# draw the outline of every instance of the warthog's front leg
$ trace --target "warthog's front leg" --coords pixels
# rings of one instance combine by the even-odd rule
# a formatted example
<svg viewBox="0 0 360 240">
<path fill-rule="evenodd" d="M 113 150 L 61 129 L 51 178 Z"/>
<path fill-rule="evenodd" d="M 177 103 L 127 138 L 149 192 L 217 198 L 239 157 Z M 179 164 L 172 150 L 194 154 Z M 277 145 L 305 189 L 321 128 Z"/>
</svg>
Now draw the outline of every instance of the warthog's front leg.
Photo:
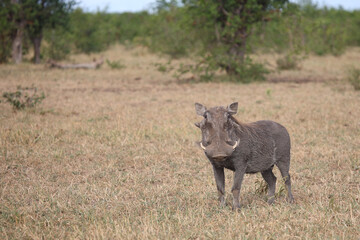
<svg viewBox="0 0 360 240">
<path fill-rule="evenodd" d="M 224 168 L 218 167 L 213 166 L 214 174 L 216 182 L 218 193 L 218 197 L 220 204 L 220 206 L 225 206 L 225 183 Z"/>
<path fill-rule="evenodd" d="M 241 169 L 243 168 L 239 169 L 236 169 L 234 175 L 234 180 L 232 189 L 233 199 L 233 210 L 239 209 L 241 207 L 239 201 L 240 191 L 243 179 L 245 173 L 245 169 Z"/>
</svg>

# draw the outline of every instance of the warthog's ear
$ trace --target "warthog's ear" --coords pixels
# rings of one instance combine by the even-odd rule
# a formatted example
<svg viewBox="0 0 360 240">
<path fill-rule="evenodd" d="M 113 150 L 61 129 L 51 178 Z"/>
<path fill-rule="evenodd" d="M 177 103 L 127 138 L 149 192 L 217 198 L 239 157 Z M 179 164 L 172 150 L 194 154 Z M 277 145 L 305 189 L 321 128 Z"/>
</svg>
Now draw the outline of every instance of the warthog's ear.
<svg viewBox="0 0 360 240">
<path fill-rule="evenodd" d="M 206 108 L 206 107 L 201 104 L 197 103 L 195 103 L 195 105 L 196 113 L 201 116 L 205 116 L 204 115 L 207 109 Z"/>
<path fill-rule="evenodd" d="M 237 113 L 238 107 L 238 102 L 235 102 L 231 104 L 227 107 L 227 111 L 232 115 Z"/>
<path fill-rule="evenodd" d="M 194 123 L 195 126 L 199 128 L 200 128 L 200 122 L 196 122 L 198 123 Z"/>
</svg>

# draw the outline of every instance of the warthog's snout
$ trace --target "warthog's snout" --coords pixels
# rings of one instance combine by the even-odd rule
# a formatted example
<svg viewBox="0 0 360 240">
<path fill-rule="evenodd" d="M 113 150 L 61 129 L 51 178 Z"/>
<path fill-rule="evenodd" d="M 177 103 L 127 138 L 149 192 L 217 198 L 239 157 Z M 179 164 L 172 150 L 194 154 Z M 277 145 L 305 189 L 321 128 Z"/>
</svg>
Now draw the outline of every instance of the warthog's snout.
<svg viewBox="0 0 360 240">
<path fill-rule="evenodd" d="M 222 161 L 224 160 L 232 154 L 238 145 L 239 141 L 234 141 L 234 143 L 235 144 L 231 145 L 227 143 L 221 144 L 211 144 L 206 147 L 205 148 L 201 141 L 200 144 L 201 147 L 205 152 L 208 157 L 213 159 L 216 161 Z"/>
<path fill-rule="evenodd" d="M 213 159 L 216 161 L 222 161 L 226 159 L 227 155 L 223 154 L 218 154 L 214 156 L 212 156 L 212 160 Z"/>
</svg>

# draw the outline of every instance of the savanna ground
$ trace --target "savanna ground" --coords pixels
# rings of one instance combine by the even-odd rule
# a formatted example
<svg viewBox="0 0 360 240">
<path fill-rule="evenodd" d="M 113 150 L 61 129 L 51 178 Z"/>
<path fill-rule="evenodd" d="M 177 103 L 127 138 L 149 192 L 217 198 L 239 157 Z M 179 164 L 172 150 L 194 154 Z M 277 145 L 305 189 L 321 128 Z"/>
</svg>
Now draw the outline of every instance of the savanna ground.
<svg viewBox="0 0 360 240">
<path fill-rule="evenodd" d="M 0 107 L 0 239 L 301 239 L 360 239 L 360 96 L 345 79 L 348 67 L 360 64 L 360 49 L 351 49 L 339 57 L 310 57 L 302 62 L 302 69 L 270 74 L 269 79 L 280 83 L 269 82 L 252 84 L 179 82 L 171 74 L 157 71 L 153 63 L 168 61 L 139 48 L 130 50 L 117 46 L 102 54 L 105 58 L 122 61 L 126 69 L 113 70 L 104 64 L 99 70 L 58 70 L 28 64 L 0 66 L 0 92 L 15 91 L 17 85 L 29 86 L 33 84 L 46 94 L 45 100 L 35 109 L 14 112 L 10 105 L 2 101 Z M 219 208 L 211 165 L 195 142 L 200 140 L 200 131 L 192 124 L 201 118 L 195 115 L 194 102 L 199 102 L 208 106 L 225 105 L 235 101 L 239 102 L 238 120 L 245 122 L 267 119 L 278 121 L 288 128 L 292 139 L 292 161 L 290 170 L 296 204 L 286 203 L 286 195 L 278 170 L 274 171 L 278 178 L 276 203 L 271 206 L 267 205 L 263 181 L 260 174 L 246 175 L 241 194 L 242 209 L 238 212 L 231 211 L 231 193 L 232 173 L 226 170 L 227 207 Z M 71 57 L 76 62 L 89 62 L 89 56 L 79 55 Z M 259 56 L 275 67 L 275 56 Z"/>
</svg>

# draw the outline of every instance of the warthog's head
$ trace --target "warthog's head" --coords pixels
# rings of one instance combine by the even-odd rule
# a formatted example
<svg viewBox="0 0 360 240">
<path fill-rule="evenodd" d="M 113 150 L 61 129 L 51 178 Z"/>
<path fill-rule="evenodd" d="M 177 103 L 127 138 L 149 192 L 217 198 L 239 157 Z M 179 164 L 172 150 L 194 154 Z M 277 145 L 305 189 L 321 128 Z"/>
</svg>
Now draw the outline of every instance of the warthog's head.
<svg viewBox="0 0 360 240">
<path fill-rule="evenodd" d="M 234 121 L 231 116 L 237 112 L 238 104 L 239 103 L 235 102 L 226 107 L 215 107 L 208 110 L 206 107 L 198 103 L 195 104 L 196 113 L 205 118 L 200 122 L 194 124 L 201 129 L 202 133 L 202 140 L 199 145 L 204 149 L 206 155 L 210 158 L 216 161 L 223 161 L 232 154 L 235 149 L 238 145 L 240 140 L 236 136 L 234 131 L 233 122 Z"/>
</svg>

